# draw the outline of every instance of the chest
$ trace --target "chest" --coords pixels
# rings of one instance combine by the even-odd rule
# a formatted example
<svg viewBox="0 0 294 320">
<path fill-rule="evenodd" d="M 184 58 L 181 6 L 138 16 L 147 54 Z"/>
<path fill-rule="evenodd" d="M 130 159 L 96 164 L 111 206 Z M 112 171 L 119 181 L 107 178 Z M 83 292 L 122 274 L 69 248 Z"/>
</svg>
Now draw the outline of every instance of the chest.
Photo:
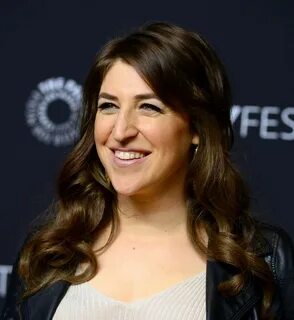
<svg viewBox="0 0 294 320">
<path fill-rule="evenodd" d="M 129 239 L 121 239 L 108 248 L 106 251 L 96 256 L 99 267 L 98 272 L 94 278 L 89 281 L 90 285 L 106 295 L 115 299 L 128 302 L 146 298 L 150 296 L 188 279 L 205 270 L 206 266 L 206 261 L 200 257 L 192 246 L 188 241 L 183 240 L 171 243 L 167 241 L 163 243 L 158 243 L 150 239 L 142 241 L 132 241 Z"/>
<path fill-rule="evenodd" d="M 217 287 L 220 279 L 223 280 L 233 275 L 227 273 L 223 266 L 216 262 L 208 261 L 206 269 L 207 270 L 206 275 L 205 288 L 206 292 L 205 296 L 206 308 L 206 319 L 209 320 L 256 320 L 260 319 L 258 311 L 261 297 L 251 284 L 242 290 L 238 296 L 227 299 L 219 294 Z M 21 311 L 22 319 L 37 320 L 41 318 L 45 320 L 52 320 L 56 310 L 65 297 L 70 287 L 68 283 L 60 281 L 55 283 L 51 286 L 40 291 L 38 293 L 24 301 L 21 306 Z M 157 306 L 157 310 L 166 308 L 169 309 L 165 303 L 163 308 Z M 79 306 L 79 301 L 77 300 L 75 305 Z M 193 299 L 189 299 L 189 301 L 194 301 L 194 297 Z M 175 301 L 179 301 L 177 297 Z M 182 317 L 181 319 L 186 319 Z"/>
<path fill-rule="evenodd" d="M 117 319 L 126 320 L 130 319 L 145 320 L 153 319 L 192 320 L 205 320 L 205 271 L 195 277 L 190 278 L 167 289 L 144 299 L 141 299 L 130 302 L 124 302 L 108 297 L 90 286 L 86 283 L 69 287 L 69 289 L 59 305 L 55 314 L 53 320 L 72 319 L 77 319 L 77 315 L 82 314 L 84 320 L 101 319 Z M 79 301 L 78 305 L 75 301 Z"/>
</svg>

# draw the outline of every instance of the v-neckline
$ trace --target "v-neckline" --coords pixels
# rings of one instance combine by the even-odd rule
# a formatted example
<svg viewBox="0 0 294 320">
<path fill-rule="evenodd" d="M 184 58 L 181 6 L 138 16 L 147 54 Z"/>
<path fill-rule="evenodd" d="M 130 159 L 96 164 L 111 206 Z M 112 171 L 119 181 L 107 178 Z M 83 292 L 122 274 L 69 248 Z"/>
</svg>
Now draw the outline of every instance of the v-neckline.
<svg viewBox="0 0 294 320">
<path fill-rule="evenodd" d="M 124 301 L 117 299 L 111 297 L 103 293 L 88 283 L 87 282 L 80 284 L 80 286 L 84 286 L 88 290 L 90 290 L 95 294 L 100 297 L 109 302 L 126 306 L 131 306 L 139 304 L 146 303 L 156 298 L 174 290 L 175 289 L 204 276 L 206 275 L 206 270 L 202 270 L 204 271 L 199 272 L 195 275 L 172 285 L 166 288 L 147 297 L 138 299 L 131 301 Z"/>
</svg>

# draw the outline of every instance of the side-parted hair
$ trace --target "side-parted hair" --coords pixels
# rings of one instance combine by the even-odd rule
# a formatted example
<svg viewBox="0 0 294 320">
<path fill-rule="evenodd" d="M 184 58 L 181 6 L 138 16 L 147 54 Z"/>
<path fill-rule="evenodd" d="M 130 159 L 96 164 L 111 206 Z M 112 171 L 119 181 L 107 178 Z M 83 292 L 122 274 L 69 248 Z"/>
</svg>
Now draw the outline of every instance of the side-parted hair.
<svg viewBox="0 0 294 320">
<path fill-rule="evenodd" d="M 100 232 L 111 224 L 111 234 L 106 244 L 98 251 L 106 249 L 115 237 L 118 223 L 116 195 L 108 181 L 103 167 L 98 157 L 94 141 L 94 126 L 98 96 L 102 82 L 106 74 L 116 61 L 120 60 L 132 66 L 162 101 L 177 112 L 182 112 L 189 115 L 191 130 L 199 135 L 199 144 L 196 157 L 191 157 L 186 182 L 186 191 L 188 207 L 188 231 L 195 248 L 211 259 L 234 266 L 238 271 L 236 275 L 218 286 L 223 295 L 237 295 L 251 277 L 255 277 L 263 286 L 263 300 L 262 313 L 264 319 L 268 319 L 273 290 L 271 273 L 266 263 L 254 250 L 254 243 L 257 235 L 256 224 L 249 213 L 250 201 L 248 191 L 240 175 L 231 162 L 229 153 L 233 143 L 233 132 L 230 119 L 231 95 L 229 82 L 223 66 L 213 49 L 199 34 L 168 23 L 151 23 L 140 28 L 128 35 L 111 40 L 100 50 L 84 84 L 83 110 L 80 139 L 68 157 L 61 171 L 58 182 L 58 198 L 52 209 L 51 217 L 33 233 L 22 250 L 19 266 L 19 272 L 26 284 L 25 297 L 52 283 L 62 279 L 74 284 L 87 281 L 95 276 L 99 268 L 92 246 Z M 76 273 L 77 268 L 82 262 L 88 266 L 82 273 Z M 204 230 L 208 237 L 208 246 L 202 236 Z"/>
</svg>

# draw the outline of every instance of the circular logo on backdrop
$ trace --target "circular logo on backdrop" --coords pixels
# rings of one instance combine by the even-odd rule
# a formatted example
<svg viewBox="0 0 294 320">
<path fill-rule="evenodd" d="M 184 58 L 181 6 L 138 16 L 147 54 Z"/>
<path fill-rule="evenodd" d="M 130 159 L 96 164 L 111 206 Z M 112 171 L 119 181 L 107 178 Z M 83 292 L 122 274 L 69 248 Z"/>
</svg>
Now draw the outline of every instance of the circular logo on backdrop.
<svg viewBox="0 0 294 320">
<path fill-rule="evenodd" d="M 81 86 L 71 79 L 66 79 L 62 77 L 50 78 L 40 82 L 35 90 L 33 90 L 26 104 L 26 109 L 25 113 L 26 121 L 31 130 L 32 134 L 40 141 L 48 145 L 59 146 L 66 146 L 72 144 L 77 138 L 79 134 L 78 130 L 79 124 L 79 118 L 81 106 Z"/>
</svg>

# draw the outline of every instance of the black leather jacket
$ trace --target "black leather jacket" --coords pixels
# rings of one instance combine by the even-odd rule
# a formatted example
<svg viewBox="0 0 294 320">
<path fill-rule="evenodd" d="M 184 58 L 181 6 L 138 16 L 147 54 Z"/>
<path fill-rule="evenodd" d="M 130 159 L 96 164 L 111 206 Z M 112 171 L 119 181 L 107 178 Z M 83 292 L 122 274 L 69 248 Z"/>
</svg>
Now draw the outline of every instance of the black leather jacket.
<svg viewBox="0 0 294 320">
<path fill-rule="evenodd" d="M 273 273 L 277 288 L 273 305 L 273 311 L 275 315 L 275 319 L 294 320 L 294 250 L 292 241 L 289 237 L 283 230 L 267 225 L 263 225 L 261 230 L 264 239 L 258 243 L 259 250 L 259 254 L 262 255 L 269 265 Z M 252 280 L 242 290 L 237 296 L 226 298 L 220 294 L 217 288 L 217 284 L 229 278 L 234 274 L 234 269 L 225 264 L 214 261 L 208 261 L 207 265 L 206 294 L 207 320 L 256 320 L 260 319 L 261 290 L 256 281 Z M 26 320 L 47 320 L 52 319 L 57 307 L 65 294 L 69 286 L 66 282 L 60 281 L 42 290 L 18 304 L 18 302 L 23 286 L 21 279 L 17 275 L 15 267 L 13 273 L 11 280 L 6 302 L 0 319 L 7 320 L 17 320 L 21 319 Z"/>
</svg>

